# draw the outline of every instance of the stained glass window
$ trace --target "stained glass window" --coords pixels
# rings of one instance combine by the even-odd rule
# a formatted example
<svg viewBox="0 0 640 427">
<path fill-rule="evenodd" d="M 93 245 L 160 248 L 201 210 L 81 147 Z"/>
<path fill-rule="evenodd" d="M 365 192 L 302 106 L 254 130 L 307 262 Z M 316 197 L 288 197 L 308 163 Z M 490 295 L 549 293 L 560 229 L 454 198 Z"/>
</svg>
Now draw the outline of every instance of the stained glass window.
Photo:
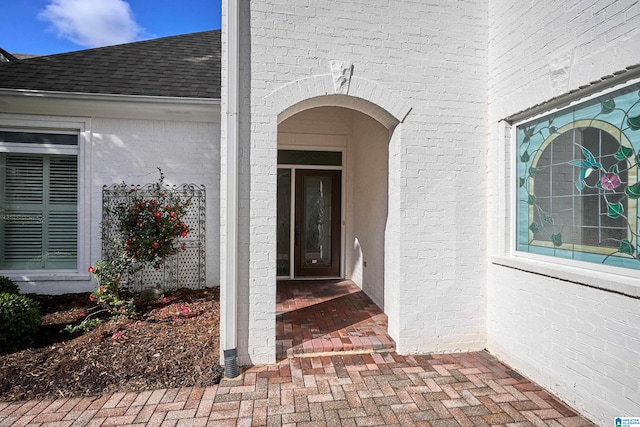
<svg viewBox="0 0 640 427">
<path fill-rule="evenodd" d="M 636 83 L 623 88 L 521 124 L 516 126 L 517 160 L 517 201 L 516 250 L 525 252 L 628 268 L 640 269 L 640 253 L 638 249 L 638 199 L 640 195 L 640 183 L 638 179 L 638 163 L 640 159 L 640 84 Z"/>
</svg>

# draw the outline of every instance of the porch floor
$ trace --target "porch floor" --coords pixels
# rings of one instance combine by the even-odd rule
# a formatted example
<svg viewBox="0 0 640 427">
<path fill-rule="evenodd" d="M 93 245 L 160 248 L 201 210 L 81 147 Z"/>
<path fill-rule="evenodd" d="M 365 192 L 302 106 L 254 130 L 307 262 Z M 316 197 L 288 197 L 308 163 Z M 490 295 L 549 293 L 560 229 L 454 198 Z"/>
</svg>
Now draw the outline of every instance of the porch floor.
<svg viewBox="0 0 640 427">
<path fill-rule="evenodd" d="M 311 354 L 345 352 L 366 352 L 395 351 L 395 343 L 387 333 L 387 317 L 354 282 L 348 280 L 342 281 L 277 281 L 276 315 L 276 335 L 277 355 L 278 359 Z"/>
</svg>

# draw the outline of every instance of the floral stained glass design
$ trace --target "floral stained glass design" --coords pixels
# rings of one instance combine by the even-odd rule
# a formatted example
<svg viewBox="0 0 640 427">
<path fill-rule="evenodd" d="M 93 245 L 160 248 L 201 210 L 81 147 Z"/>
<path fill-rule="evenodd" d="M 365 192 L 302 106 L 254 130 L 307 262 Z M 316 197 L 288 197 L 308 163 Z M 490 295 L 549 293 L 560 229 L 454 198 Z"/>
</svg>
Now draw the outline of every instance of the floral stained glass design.
<svg viewBox="0 0 640 427">
<path fill-rule="evenodd" d="M 516 129 L 517 157 L 517 250 L 526 252 L 634 269 L 640 269 L 640 255 L 638 237 L 638 200 L 640 196 L 640 183 L 638 179 L 638 165 L 640 161 L 640 84 L 636 83 L 615 91 L 519 125 Z"/>
</svg>

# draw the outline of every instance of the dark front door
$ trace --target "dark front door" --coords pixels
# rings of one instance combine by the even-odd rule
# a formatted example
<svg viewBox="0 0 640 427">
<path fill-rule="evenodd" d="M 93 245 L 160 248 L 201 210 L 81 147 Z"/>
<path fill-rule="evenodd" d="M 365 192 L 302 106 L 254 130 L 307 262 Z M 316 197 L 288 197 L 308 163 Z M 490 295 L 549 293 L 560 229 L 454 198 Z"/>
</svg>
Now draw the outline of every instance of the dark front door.
<svg viewBox="0 0 640 427">
<path fill-rule="evenodd" d="M 340 275 L 341 211 L 341 170 L 303 170 L 297 169 L 295 175 L 295 220 L 294 253 L 295 277 L 336 277 Z"/>
</svg>

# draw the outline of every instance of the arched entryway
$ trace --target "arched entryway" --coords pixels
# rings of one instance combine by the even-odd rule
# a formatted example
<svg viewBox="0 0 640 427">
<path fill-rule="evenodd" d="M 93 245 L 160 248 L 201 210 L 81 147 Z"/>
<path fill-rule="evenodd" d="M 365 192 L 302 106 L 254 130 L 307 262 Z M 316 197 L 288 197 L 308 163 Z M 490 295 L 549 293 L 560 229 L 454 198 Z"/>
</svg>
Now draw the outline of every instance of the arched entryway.
<svg viewBox="0 0 640 427">
<path fill-rule="evenodd" d="M 300 353 L 369 350 L 393 350 L 394 343 L 387 333 L 387 317 L 384 313 L 385 234 L 387 225 L 389 184 L 389 142 L 396 123 L 391 120 L 384 124 L 367 114 L 346 106 L 326 105 L 316 99 L 315 106 L 284 115 L 278 126 L 277 254 L 276 258 L 278 281 L 276 338 L 278 357 Z"/>
<path fill-rule="evenodd" d="M 221 139 L 221 165 L 222 173 L 220 218 L 221 228 L 221 275 L 221 298 L 224 302 L 221 311 L 221 335 L 225 360 L 237 354 L 238 364 L 272 363 L 276 358 L 276 329 L 277 227 L 278 149 L 288 146 L 296 151 L 315 147 L 326 152 L 328 137 L 343 136 L 340 178 L 341 204 L 339 259 L 339 278 L 350 277 L 356 279 L 378 307 L 382 307 L 387 315 L 390 335 L 395 338 L 400 334 L 399 253 L 400 244 L 401 150 L 400 125 L 409 113 L 410 107 L 394 93 L 372 81 L 353 77 L 350 82 L 337 87 L 333 85 L 331 74 L 314 76 L 291 82 L 275 90 L 244 112 L 252 119 L 240 122 L 237 135 L 230 133 Z M 348 129 L 336 134 L 335 123 L 312 123 L 318 119 L 318 113 L 348 116 Z M 366 142 L 378 139 L 384 153 L 379 163 L 385 171 L 373 166 L 376 162 Z M 309 143 L 314 134 L 322 139 Z M 381 208 L 380 199 L 386 203 L 386 211 Z M 368 224 L 377 224 L 373 234 Z M 291 139 L 288 143 L 278 141 L 284 137 Z M 233 113 L 225 117 L 232 123 Z M 287 127 L 297 125 L 297 130 Z"/>
</svg>

